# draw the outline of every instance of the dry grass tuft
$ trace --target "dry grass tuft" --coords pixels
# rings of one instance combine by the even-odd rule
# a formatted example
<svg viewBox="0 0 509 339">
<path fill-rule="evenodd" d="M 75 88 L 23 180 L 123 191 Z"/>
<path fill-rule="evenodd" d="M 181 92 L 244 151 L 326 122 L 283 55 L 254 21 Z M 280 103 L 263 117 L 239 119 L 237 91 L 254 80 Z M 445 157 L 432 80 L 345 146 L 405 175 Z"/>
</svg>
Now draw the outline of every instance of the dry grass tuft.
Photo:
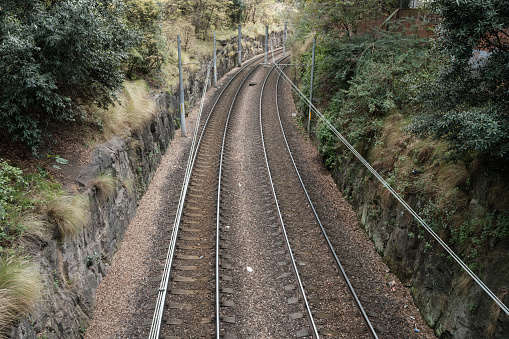
<svg viewBox="0 0 509 339">
<path fill-rule="evenodd" d="M 123 181 L 122 185 L 125 189 L 128 195 L 130 196 L 134 196 L 135 191 L 135 187 L 134 180 L 132 179 L 128 179 Z"/>
<path fill-rule="evenodd" d="M 495 178 L 490 188 L 488 196 L 488 200 L 489 204 L 493 205 L 495 209 L 502 210 L 509 210 L 509 194 L 506 193 L 509 191 L 509 186 L 507 182 L 507 179 L 503 178 Z"/>
<path fill-rule="evenodd" d="M 34 236 L 40 239 L 47 241 L 52 234 L 52 227 L 49 222 L 38 215 L 29 214 L 22 217 L 19 222 L 26 227 L 27 232 L 30 236 Z"/>
<path fill-rule="evenodd" d="M 436 147 L 434 145 L 425 143 L 426 142 L 417 142 L 415 150 L 416 154 L 416 158 L 419 164 L 423 164 L 429 161 L 433 158 Z"/>
<path fill-rule="evenodd" d="M 381 138 L 386 148 L 390 150 L 394 150 L 397 148 L 402 148 L 403 144 L 408 141 L 409 137 L 401 130 L 408 124 L 403 118 L 402 114 L 393 114 L 386 119 L 385 124 Z"/>
<path fill-rule="evenodd" d="M 88 225 L 90 221 L 89 198 L 85 195 L 77 195 L 75 196 L 64 196 L 56 199 L 50 202 L 48 208 L 48 216 L 57 224 L 60 234 L 63 238 L 72 236 L 78 233 Z"/>
<path fill-rule="evenodd" d="M 141 128 L 146 124 L 153 119 L 157 111 L 157 107 L 155 101 L 151 99 L 147 84 L 142 80 L 136 81 L 125 81 L 124 88 L 120 96 L 120 103 L 113 106 L 106 110 L 100 109 L 96 107 L 90 108 L 91 114 L 97 117 L 103 124 L 103 131 L 105 138 L 109 138 L 117 134 L 124 133 L 128 130 L 136 130 Z"/>
<path fill-rule="evenodd" d="M 18 319 L 21 315 L 26 314 L 33 310 L 35 304 L 39 298 L 42 286 L 35 266 L 20 258 L 12 256 L 2 255 L 0 258 L 0 338 L 9 338 L 7 330 L 10 324 Z"/>
<path fill-rule="evenodd" d="M 382 206 L 387 209 L 393 208 L 392 207 L 397 201 L 386 187 L 380 183 L 377 192 L 380 197 L 381 202 L 381 206 Z"/>
<path fill-rule="evenodd" d="M 130 148 L 134 150 L 137 150 L 139 147 L 141 150 L 142 144 L 138 139 L 131 139 L 130 144 Z"/>
<path fill-rule="evenodd" d="M 468 293 L 473 282 L 473 280 L 471 276 L 465 273 L 459 278 L 456 286 L 456 290 L 457 290 L 459 295 L 461 295 L 464 297 L 466 297 Z"/>
<path fill-rule="evenodd" d="M 440 168 L 438 172 L 437 179 L 441 184 L 441 188 L 448 191 L 460 185 L 464 184 L 469 177 L 469 175 L 463 163 L 444 163 Z"/>
<path fill-rule="evenodd" d="M 116 179 L 111 173 L 105 172 L 99 175 L 93 182 L 93 184 L 101 198 L 105 199 L 114 195 L 116 188 L 117 181 Z"/>
<path fill-rule="evenodd" d="M 497 323 L 499 319 L 500 315 L 501 308 L 494 301 L 490 309 L 490 321 L 485 331 L 486 337 L 490 338 L 494 335 L 497 328 Z M 497 296 L 502 302 L 509 292 L 509 290 L 507 287 L 504 287 L 500 288 Z"/>
</svg>

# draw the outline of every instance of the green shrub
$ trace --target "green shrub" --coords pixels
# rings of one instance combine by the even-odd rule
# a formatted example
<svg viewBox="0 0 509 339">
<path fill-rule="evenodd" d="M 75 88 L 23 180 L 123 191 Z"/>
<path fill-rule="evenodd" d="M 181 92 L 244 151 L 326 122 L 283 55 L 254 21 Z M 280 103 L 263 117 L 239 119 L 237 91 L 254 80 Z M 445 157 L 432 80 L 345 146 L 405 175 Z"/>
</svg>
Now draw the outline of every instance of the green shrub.
<svg viewBox="0 0 509 339">
<path fill-rule="evenodd" d="M 126 3 L 126 15 L 130 25 L 136 29 L 142 37 L 138 44 L 130 50 L 127 68 L 127 75 L 132 78 L 137 74 L 148 74 L 159 71 L 165 59 L 166 42 L 163 40 L 161 32 L 161 21 L 162 15 L 160 6 L 153 0 L 146 1 L 128 0 Z"/>
<path fill-rule="evenodd" d="M 27 184 L 22 176 L 23 172 L 19 168 L 11 166 L 4 160 L 0 158 L 0 218 L 2 221 L 6 219 L 7 210 L 7 205 L 13 202 L 14 198 L 14 194 L 19 187 L 24 188 Z"/>
<path fill-rule="evenodd" d="M 4 160 L 0 158 L 0 252 L 4 246 L 9 245 L 14 240 L 23 232 L 23 226 L 13 221 L 11 214 L 19 212 L 19 208 L 17 208 L 17 199 L 19 192 L 26 188 L 27 184 L 22 176 L 22 171 L 18 168 L 11 166 Z"/>
<path fill-rule="evenodd" d="M 409 130 L 421 137 L 431 136 L 435 139 L 446 140 L 449 144 L 449 158 L 469 161 L 476 157 L 488 159 L 506 161 L 509 150 L 509 62 L 509 46 L 506 41 L 506 29 L 509 25 L 509 9 L 505 2 L 497 0 L 487 0 L 457 1 L 439 0 L 431 3 L 431 7 L 442 17 L 442 23 L 437 32 L 439 39 L 437 54 L 443 61 L 439 69 L 420 86 L 420 92 L 416 99 L 427 109 L 422 116 L 417 116 Z M 474 57 L 474 51 L 482 49 L 491 53 L 482 59 Z"/>
<path fill-rule="evenodd" d="M 474 107 L 464 110 L 456 109 L 446 112 L 432 112 L 415 117 L 409 130 L 421 138 L 430 136 L 437 140 L 445 140 L 448 144 L 449 158 L 467 160 L 475 156 L 496 157 L 503 158 L 509 151 L 509 116 L 505 113 L 503 113 L 492 104 L 482 107 Z"/>
<path fill-rule="evenodd" d="M 5 0 L 0 11 L 0 116 L 0 127 L 15 140 L 19 141 L 35 153 L 38 145 L 48 136 L 46 130 L 48 124 L 63 121 L 72 121 L 83 117 L 81 105 L 92 102 L 104 107 L 113 103 L 116 91 L 121 88 L 123 80 L 122 66 L 128 55 L 126 51 L 135 44 L 135 36 L 128 28 L 122 2 L 110 0 L 69 0 L 54 2 L 38 0 L 29 1 Z"/>
<path fill-rule="evenodd" d="M 412 98 L 407 79 L 413 79 L 428 61 L 430 45 L 425 38 L 421 38 L 417 33 L 420 26 L 407 21 L 393 22 L 387 30 L 376 30 L 362 35 L 348 36 L 324 35 L 317 48 L 316 55 L 316 87 L 313 95 L 319 103 L 327 104 L 326 116 L 349 141 L 354 146 L 362 143 L 366 146 L 375 140 L 377 132 L 382 125 L 382 119 L 395 110 L 405 110 Z M 320 144 L 319 149 L 327 165 L 331 166 L 335 161 L 334 156 L 339 145 L 329 129 L 318 122 L 317 134 Z M 310 68 L 302 68 L 303 92 L 309 97 L 309 88 Z M 300 111 L 304 113 L 307 120 L 307 105 L 302 99 L 299 104 Z M 310 53 L 301 56 L 301 64 L 310 64 Z"/>
<path fill-rule="evenodd" d="M 51 234 L 51 230 L 47 221 L 44 217 L 47 212 L 49 203 L 62 195 L 61 185 L 53 179 L 49 178 L 44 170 L 40 169 L 39 173 L 24 174 L 21 169 L 8 164 L 5 160 L 0 159 L 0 253 L 13 245 L 22 237 L 26 235 L 36 236 L 40 238 L 44 238 Z"/>
</svg>

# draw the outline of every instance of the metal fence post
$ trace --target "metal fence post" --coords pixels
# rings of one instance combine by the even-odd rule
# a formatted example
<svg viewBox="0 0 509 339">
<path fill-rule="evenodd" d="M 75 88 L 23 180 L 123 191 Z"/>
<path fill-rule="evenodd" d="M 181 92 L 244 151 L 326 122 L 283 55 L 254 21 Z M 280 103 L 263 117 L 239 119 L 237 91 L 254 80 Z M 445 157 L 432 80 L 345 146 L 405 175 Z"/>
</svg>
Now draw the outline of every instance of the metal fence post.
<svg viewBox="0 0 509 339">
<path fill-rule="evenodd" d="M 241 25 L 238 25 L 238 67 L 241 67 L 242 64 L 241 59 L 241 41 L 242 37 L 241 30 Z"/>
<path fill-rule="evenodd" d="M 178 52 L 179 74 L 179 86 L 180 108 L 180 117 L 181 129 L 182 137 L 186 137 L 185 120 L 185 108 L 184 99 L 183 78 L 182 62 L 181 53 L 181 44 L 180 35 L 178 35 Z"/>
<path fill-rule="evenodd" d="M 315 50 L 316 38 L 313 39 L 312 56 L 312 63 L 311 74 L 310 93 L 310 98 L 309 100 L 312 105 L 312 96 L 313 86 L 314 74 L 315 54 Z M 310 136 L 311 134 L 311 120 L 312 110 L 310 105 L 309 110 L 308 128 L 308 132 Z"/>
<path fill-rule="evenodd" d="M 213 55 L 214 69 L 214 87 L 217 87 L 217 61 L 216 44 L 216 33 L 214 30 L 214 51 Z"/>
</svg>

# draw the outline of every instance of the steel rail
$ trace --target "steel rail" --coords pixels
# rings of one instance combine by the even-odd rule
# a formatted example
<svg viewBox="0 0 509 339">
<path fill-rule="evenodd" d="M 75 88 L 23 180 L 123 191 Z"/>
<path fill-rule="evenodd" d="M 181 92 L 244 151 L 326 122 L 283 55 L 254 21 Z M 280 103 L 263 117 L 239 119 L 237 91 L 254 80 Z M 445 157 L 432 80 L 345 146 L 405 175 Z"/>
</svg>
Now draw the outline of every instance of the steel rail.
<svg viewBox="0 0 509 339">
<path fill-rule="evenodd" d="M 345 271 L 330 240 L 324 227 L 312 202 L 301 176 L 293 156 L 284 131 L 284 127 L 283 127 L 279 109 L 278 96 L 278 88 L 281 77 L 281 73 L 284 72 L 284 66 L 278 76 L 276 84 L 276 109 L 280 127 L 283 138 L 286 145 L 286 148 L 291 159 L 295 172 L 298 177 L 309 204 L 312 210 L 316 220 L 328 245 L 330 251 L 333 256 L 340 271 L 359 310 L 372 336 L 376 339 L 378 338 L 377 334 L 370 321 Z"/>
<path fill-rule="evenodd" d="M 251 59 L 251 62 L 240 69 L 228 82 L 223 88 L 217 98 L 209 112 L 208 116 L 201 131 L 197 144 L 196 142 L 203 110 L 205 98 L 209 80 L 211 68 L 211 62 L 209 62 L 207 69 L 207 73 L 198 116 L 196 123 L 189 155 L 185 174 L 173 227 L 162 277 L 159 289 L 153 318 L 149 335 L 149 339 L 158 339 L 161 331 L 162 318 L 164 313 L 164 307 L 166 300 L 170 274 L 171 274 L 171 267 L 173 263 L 174 255 L 182 213 L 184 205 L 190 178 L 206 127 L 219 100 L 232 81 L 245 69 L 262 57 Z"/>
<path fill-rule="evenodd" d="M 196 154 L 195 145 L 197 133 L 200 123 L 203 106 L 203 99 L 205 98 L 207 86 L 211 68 L 209 64 L 207 71 L 207 75 L 205 85 L 202 96 L 202 101 L 196 124 L 187 164 L 181 191 L 173 228 L 164 268 L 158 292 L 158 297 L 157 299 L 149 335 L 149 339 L 159 339 L 160 335 L 162 319 L 164 312 L 164 306 L 166 301 L 167 291 L 174 255 L 181 217 L 185 199 L 189 183 L 190 174 L 192 169 L 191 163 L 194 155 Z"/>
<path fill-rule="evenodd" d="M 274 199 L 278 215 L 282 228 L 292 265 L 298 284 L 300 293 L 303 298 L 304 305 L 306 310 L 306 314 L 311 325 L 313 337 L 315 338 L 319 338 L 319 334 L 316 326 L 304 288 L 297 266 L 289 240 L 280 207 L 275 190 L 267 155 L 263 133 L 262 114 L 262 101 L 264 88 L 269 76 L 276 66 L 274 59 L 274 65 L 268 73 L 263 83 L 261 91 L 259 107 L 259 119 L 261 140 L 267 172 L 268 174 L 272 192 Z"/>
</svg>

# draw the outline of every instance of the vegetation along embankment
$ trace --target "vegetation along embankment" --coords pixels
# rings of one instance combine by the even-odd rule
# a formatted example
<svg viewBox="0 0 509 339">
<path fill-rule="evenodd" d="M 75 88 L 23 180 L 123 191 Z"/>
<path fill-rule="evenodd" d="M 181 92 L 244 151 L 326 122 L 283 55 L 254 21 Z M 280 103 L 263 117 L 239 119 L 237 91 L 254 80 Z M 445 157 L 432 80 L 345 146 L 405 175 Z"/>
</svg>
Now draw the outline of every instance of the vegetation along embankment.
<svg viewBox="0 0 509 339">
<path fill-rule="evenodd" d="M 186 106 L 190 109 L 202 90 L 205 71 L 202 61 L 211 57 L 213 45 L 212 32 L 216 32 L 221 47 L 235 36 L 238 23 L 244 26 L 243 59 L 262 52 L 263 26 L 281 22 L 291 10 L 282 3 L 269 1 L 101 0 L 5 0 L 0 2 L 0 148 L 0 337 L 25 338 L 70 338 L 83 337 L 95 306 L 95 289 L 108 270 L 125 230 L 136 211 L 137 204 L 179 126 L 178 103 L 177 34 L 182 35 Z M 219 62 L 218 77 L 235 66 L 237 46 L 235 42 Z"/>
<path fill-rule="evenodd" d="M 305 2 L 300 5 L 300 25 L 293 39 L 295 64 L 311 64 L 311 43 L 313 35 L 317 37 L 314 103 L 333 124 L 388 182 L 505 304 L 509 305 L 509 153 L 509 50 L 507 30 L 509 26 L 509 8 L 507 1 L 455 0 L 437 0 L 420 10 L 406 11 L 404 20 L 393 11 L 401 4 L 388 1 L 368 1 L 353 7 L 341 1 Z M 354 207 L 363 226 L 380 254 L 411 292 L 426 321 L 440 338 L 506 338 L 509 331 L 509 318 L 371 174 L 340 142 L 323 122 L 313 116 L 310 132 L 326 165 L 332 172 L 337 184 Z M 309 98 L 310 67 L 298 67 L 293 74 Z M 308 107 L 301 99 L 299 103 L 303 125 L 307 126 Z"/>
</svg>

